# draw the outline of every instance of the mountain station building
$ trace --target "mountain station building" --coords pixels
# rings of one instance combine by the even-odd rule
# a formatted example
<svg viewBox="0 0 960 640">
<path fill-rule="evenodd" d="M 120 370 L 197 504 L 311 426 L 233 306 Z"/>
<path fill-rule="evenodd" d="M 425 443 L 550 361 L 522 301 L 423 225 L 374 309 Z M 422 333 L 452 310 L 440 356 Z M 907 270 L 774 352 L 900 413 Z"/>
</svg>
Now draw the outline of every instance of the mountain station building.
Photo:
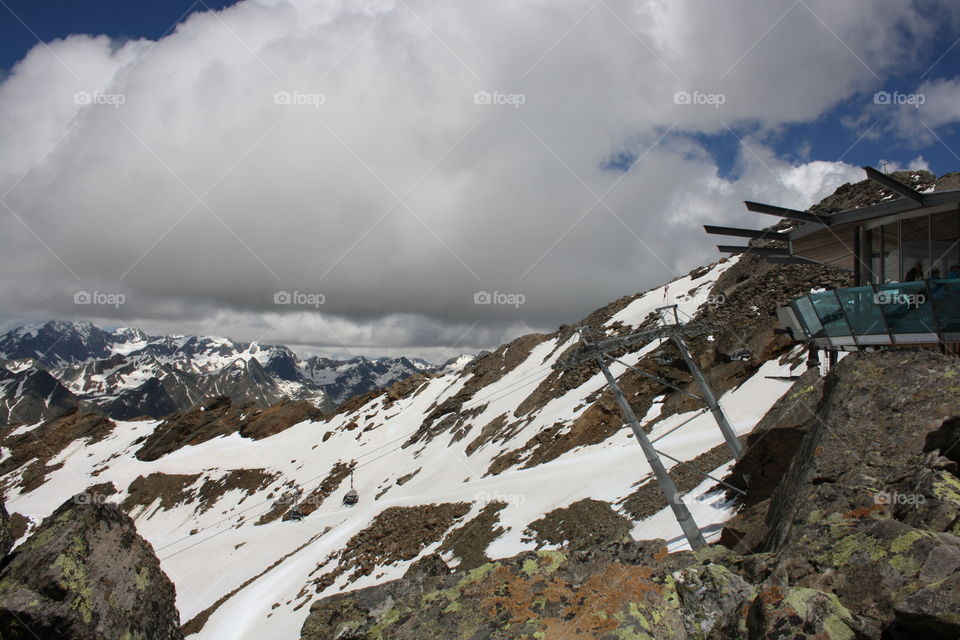
<svg viewBox="0 0 960 640">
<path fill-rule="evenodd" d="M 812 292 L 777 310 L 781 325 L 796 339 L 832 352 L 901 345 L 932 346 L 955 352 L 960 344 L 960 190 L 920 192 L 871 167 L 865 167 L 869 179 L 895 194 L 879 204 L 826 215 L 751 202 L 745 203 L 750 211 L 773 215 L 801 223 L 788 231 L 756 230 L 705 225 L 706 233 L 765 241 L 762 246 L 719 245 L 722 252 L 763 254 L 769 262 L 830 265 L 852 272 L 856 286 Z"/>
</svg>

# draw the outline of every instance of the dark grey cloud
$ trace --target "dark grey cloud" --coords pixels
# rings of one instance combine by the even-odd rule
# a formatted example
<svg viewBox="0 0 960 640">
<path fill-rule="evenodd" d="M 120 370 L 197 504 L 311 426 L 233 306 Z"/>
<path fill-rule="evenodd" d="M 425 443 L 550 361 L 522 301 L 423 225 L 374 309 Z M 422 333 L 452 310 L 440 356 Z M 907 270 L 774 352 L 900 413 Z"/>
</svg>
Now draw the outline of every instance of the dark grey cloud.
<svg viewBox="0 0 960 640">
<path fill-rule="evenodd" d="M 698 226 L 705 222 L 755 224 L 739 202 L 750 197 L 803 207 L 860 171 L 841 162 L 793 165 L 768 151 L 761 132 L 816 117 L 843 99 L 874 89 L 880 76 L 934 26 L 912 3 L 890 3 L 884 11 L 864 11 L 865 3 L 779 3 L 607 2 L 550 5 L 497 2 L 438 6 L 427 2 L 247 2 L 220 12 L 195 15 L 162 42 L 128 42 L 116 48 L 107 39 L 78 36 L 33 50 L 0 85 L 0 217 L 2 221 L 0 295 L 8 322 L 25 317 L 85 317 L 157 330 L 219 333 L 339 351 L 449 353 L 496 345 L 506 337 L 574 321 L 606 302 L 673 277 L 717 256 Z M 746 121 L 760 126 L 758 137 L 741 141 L 738 179 L 719 179 L 714 163 L 688 134 L 721 132 Z M 76 292 L 123 295 L 123 305 L 75 305 Z M 475 304 L 478 292 L 498 293 L 505 304 Z M 275 304 L 280 292 L 288 293 L 294 304 Z"/>
</svg>

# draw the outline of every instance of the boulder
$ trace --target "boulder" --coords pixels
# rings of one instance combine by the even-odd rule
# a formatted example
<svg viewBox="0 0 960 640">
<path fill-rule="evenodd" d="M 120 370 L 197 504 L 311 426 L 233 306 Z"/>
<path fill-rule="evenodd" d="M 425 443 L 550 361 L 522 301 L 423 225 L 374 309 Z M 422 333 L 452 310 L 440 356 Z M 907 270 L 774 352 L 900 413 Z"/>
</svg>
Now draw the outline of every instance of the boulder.
<svg viewBox="0 0 960 640">
<path fill-rule="evenodd" d="M 85 503 L 71 499 L 46 518 L 27 540 L 21 544 L 0 573 L 0 636 L 6 640 L 50 640 L 68 638 L 79 640 L 114 640 L 124 638 L 151 640 L 180 640 L 179 615 L 175 606 L 175 588 L 162 570 L 150 544 L 137 534 L 132 520 L 115 505 Z"/>
<path fill-rule="evenodd" d="M 856 636 L 851 628 L 852 616 L 835 595 L 813 589 L 798 587 L 782 587 L 775 585 L 764 585 L 751 603 L 747 623 L 747 637 L 751 640 L 802 638 L 814 637 L 820 640 L 853 640 Z"/>
</svg>

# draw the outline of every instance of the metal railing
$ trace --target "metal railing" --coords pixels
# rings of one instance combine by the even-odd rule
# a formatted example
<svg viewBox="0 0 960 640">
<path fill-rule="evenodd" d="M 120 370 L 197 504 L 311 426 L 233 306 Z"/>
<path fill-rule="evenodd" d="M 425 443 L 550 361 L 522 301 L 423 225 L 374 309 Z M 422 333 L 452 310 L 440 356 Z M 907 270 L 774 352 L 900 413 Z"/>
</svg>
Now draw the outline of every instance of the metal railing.
<svg viewBox="0 0 960 640">
<path fill-rule="evenodd" d="M 814 292 L 793 300 L 789 305 L 778 310 L 781 323 L 799 340 L 811 341 L 820 347 L 830 349 L 852 349 L 864 346 L 944 343 L 960 342 L 960 279 L 935 279 L 922 281 L 875 284 Z"/>
</svg>

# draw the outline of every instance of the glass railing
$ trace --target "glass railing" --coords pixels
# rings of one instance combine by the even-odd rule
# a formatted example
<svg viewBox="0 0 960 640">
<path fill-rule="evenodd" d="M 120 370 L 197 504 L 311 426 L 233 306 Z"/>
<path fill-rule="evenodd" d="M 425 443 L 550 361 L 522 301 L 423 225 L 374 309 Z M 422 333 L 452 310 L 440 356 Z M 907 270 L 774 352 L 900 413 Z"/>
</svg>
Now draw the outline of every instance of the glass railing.
<svg viewBox="0 0 960 640">
<path fill-rule="evenodd" d="M 841 347 L 871 345 L 948 342 L 960 342 L 960 279 L 938 280 L 870 285 L 811 293 L 791 302 L 790 307 L 806 338 L 826 347 Z"/>
</svg>

